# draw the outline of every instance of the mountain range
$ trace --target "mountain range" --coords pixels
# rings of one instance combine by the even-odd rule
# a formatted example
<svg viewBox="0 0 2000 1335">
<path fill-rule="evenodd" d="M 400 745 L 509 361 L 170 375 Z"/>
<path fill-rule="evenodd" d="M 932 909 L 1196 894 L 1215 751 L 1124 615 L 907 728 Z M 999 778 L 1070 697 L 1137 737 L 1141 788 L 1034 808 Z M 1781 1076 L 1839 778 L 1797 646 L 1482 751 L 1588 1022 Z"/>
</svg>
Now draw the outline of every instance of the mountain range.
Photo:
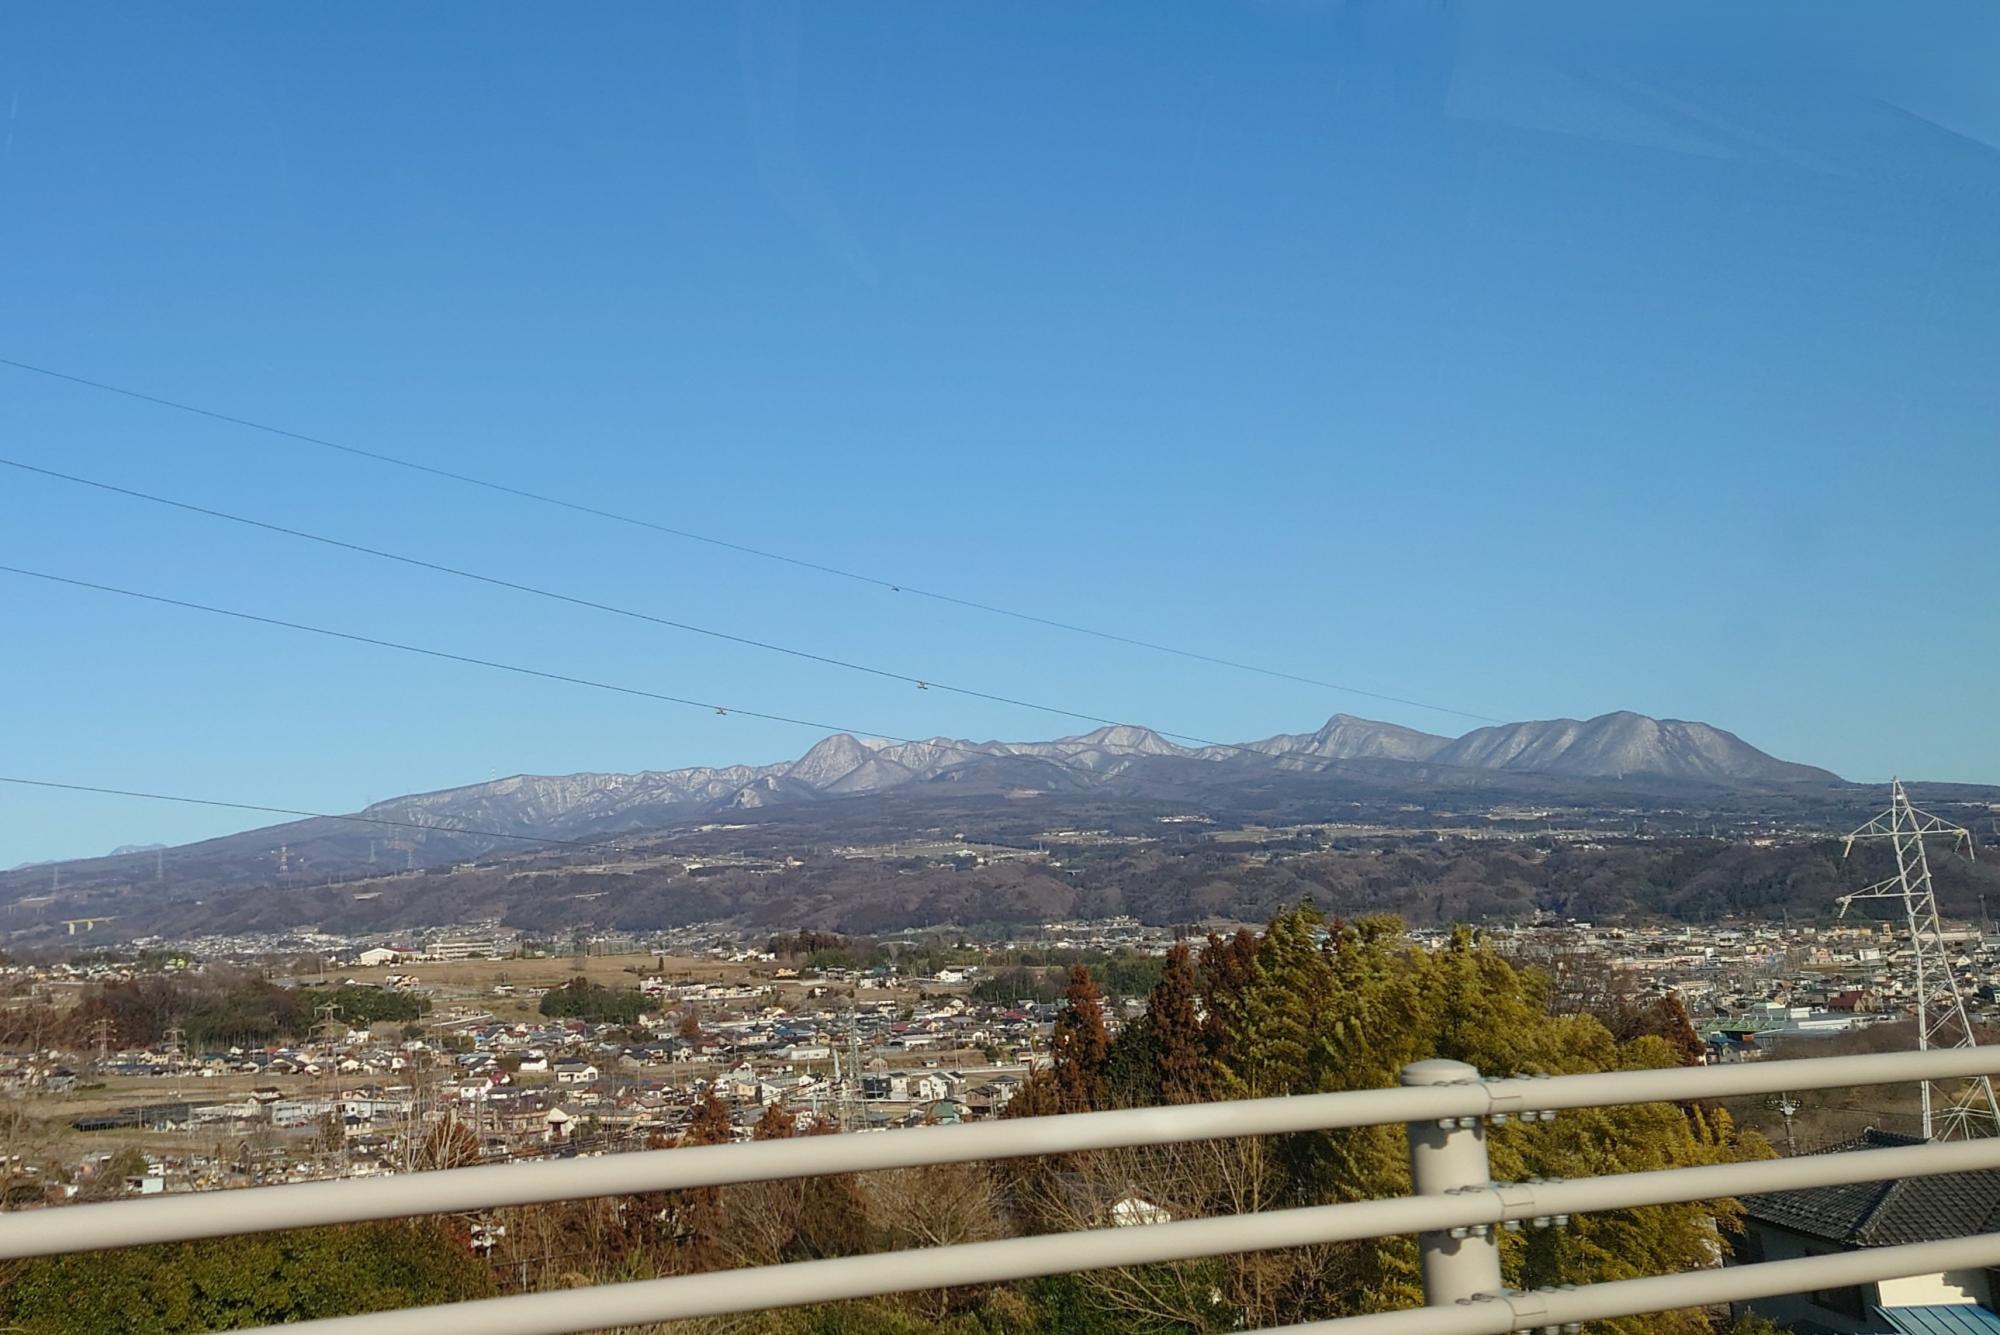
<svg viewBox="0 0 2000 1335">
<path fill-rule="evenodd" d="M 1281 788 L 1291 799 L 1321 806 L 1336 789 L 1394 802 L 1455 801 L 1475 792 L 1488 801 L 1547 800 L 1554 794 L 1618 796 L 1614 806 L 1649 800 L 1668 788 L 1757 793 L 1824 791 L 1843 782 L 1829 771 L 1778 759 L 1711 725 L 1618 712 L 1586 720 L 1561 719 L 1483 727 L 1454 738 L 1338 713 L 1315 731 L 1228 745 L 1182 745 L 1148 728 L 1121 724 L 1051 741 L 880 740 L 835 733 L 793 760 L 771 764 L 553 776 L 521 775 L 377 802 L 358 813 L 365 821 L 318 817 L 164 850 L 119 849 L 113 856 L 62 863 L 58 879 L 43 865 L 0 874 L 0 902 L 24 900 L 59 884 L 72 908 L 103 892 L 123 896 L 173 883 L 183 887 L 270 884 L 283 847 L 291 875 L 317 880 L 394 867 L 442 867 L 497 851 L 686 827 L 697 823 L 822 812 L 821 824 L 915 820 L 844 799 L 1082 803 L 1267 803 Z"/>
<path fill-rule="evenodd" d="M 1321 772 L 1348 761 L 1389 761 L 1439 771 L 1495 771 L 1603 780 L 1644 779 L 1736 786 L 1841 781 L 1827 770 L 1780 760 L 1709 724 L 1618 712 L 1583 721 L 1564 719 L 1483 727 L 1455 739 L 1338 713 L 1313 733 L 1283 734 L 1240 745 L 1181 746 L 1149 728 L 1116 724 L 1079 736 L 1039 742 L 975 742 L 945 737 L 896 743 L 831 734 L 793 761 L 757 766 L 700 767 L 663 771 L 514 777 L 380 802 L 360 813 L 372 817 L 560 838 L 682 819 L 695 812 L 756 809 L 780 803 L 876 793 L 926 783 L 983 783 L 1040 792 L 1088 789 L 1151 761 L 1192 761 L 1243 766 L 1275 761 L 1281 768 Z"/>
</svg>

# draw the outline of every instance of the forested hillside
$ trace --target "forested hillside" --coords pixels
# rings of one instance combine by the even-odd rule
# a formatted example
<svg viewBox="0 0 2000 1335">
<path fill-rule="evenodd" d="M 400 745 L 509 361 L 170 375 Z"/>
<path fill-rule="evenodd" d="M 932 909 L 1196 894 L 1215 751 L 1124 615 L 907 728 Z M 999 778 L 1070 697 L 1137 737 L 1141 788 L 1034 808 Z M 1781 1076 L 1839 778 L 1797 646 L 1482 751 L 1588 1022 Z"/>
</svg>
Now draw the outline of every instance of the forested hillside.
<svg viewBox="0 0 2000 1335">
<path fill-rule="evenodd" d="M 1155 924 L 1263 920 L 1281 906 L 1307 900 L 1330 914 L 1396 912 L 1416 923 L 1521 921 L 1541 911 L 1587 920 L 1656 918 L 1700 922 L 1741 914 L 1810 920 L 1834 912 L 1834 897 L 1894 873 L 1885 848 L 1862 846 L 1846 861 L 1836 840 L 1762 846 L 1710 838 L 1628 839 L 1589 844 L 1411 838 L 1323 848 L 1300 840 L 1224 845 L 1211 842 L 1102 849 L 1070 858 L 980 862 L 973 858 L 861 860 L 821 855 L 757 868 L 715 866 L 690 874 L 681 863 L 522 871 L 491 865 L 350 884 L 280 890 L 268 887 L 164 904 L 127 923 L 174 934 L 281 929 L 305 922 L 336 932 L 389 929 L 494 916 L 527 932 L 566 932 L 578 925 L 639 931 L 727 919 L 755 931 L 818 929 L 867 934 L 947 924 L 974 927 L 1129 914 Z M 1941 905 L 1948 914 L 1975 914 L 1981 891 L 2000 902 L 2000 862 L 1940 856 L 1934 862 Z"/>
</svg>

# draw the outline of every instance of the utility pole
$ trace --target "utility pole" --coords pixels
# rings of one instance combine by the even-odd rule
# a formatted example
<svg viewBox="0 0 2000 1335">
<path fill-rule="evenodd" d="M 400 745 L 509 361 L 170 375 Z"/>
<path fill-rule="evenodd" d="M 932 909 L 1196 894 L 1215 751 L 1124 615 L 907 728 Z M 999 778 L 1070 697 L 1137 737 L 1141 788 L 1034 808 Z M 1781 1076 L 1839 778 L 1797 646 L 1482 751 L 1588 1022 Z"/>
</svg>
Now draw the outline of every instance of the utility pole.
<svg viewBox="0 0 2000 1335">
<path fill-rule="evenodd" d="M 1794 1133 L 1793 1119 L 1803 1106 L 1796 1098 L 1788 1093 L 1783 1093 L 1769 1100 L 1769 1105 L 1782 1116 L 1788 1158 L 1797 1155 Z"/>
<path fill-rule="evenodd" d="M 1892 843 L 1898 874 L 1838 900 L 1843 918 L 1856 900 L 1887 899 L 1900 902 L 1908 926 L 1913 963 L 1919 1049 L 1977 1047 L 1940 921 L 1925 844 L 1926 836 L 1946 837 L 1970 858 L 1974 856 L 1970 832 L 1912 806 L 1900 780 L 1892 780 L 1891 810 L 1875 817 L 1846 837 L 1843 855 L 1850 854 L 1856 840 L 1881 839 Z M 1922 1125 L 1925 1139 L 1949 1140 L 2000 1134 L 2000 1103 L 1996 1101 L 1990 1077 L 1983 1076 L 1955 1087 L 1929 1080 L 1920 1085 Z"/>
</svg>

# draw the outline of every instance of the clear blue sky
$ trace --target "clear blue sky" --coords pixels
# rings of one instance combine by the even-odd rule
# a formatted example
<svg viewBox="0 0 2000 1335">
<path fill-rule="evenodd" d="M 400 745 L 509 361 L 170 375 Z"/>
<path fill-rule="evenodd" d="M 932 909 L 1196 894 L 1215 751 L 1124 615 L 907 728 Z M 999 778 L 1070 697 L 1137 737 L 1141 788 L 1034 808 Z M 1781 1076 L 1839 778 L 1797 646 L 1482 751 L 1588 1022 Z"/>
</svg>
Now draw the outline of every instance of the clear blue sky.
<svg viewBox="0 0 2000 1335">
<path fill-rule="evenodd" d="M 1778 754 L 1860 776 L 2000 781 L 1994 519 L 2000 496 L 2000 96 L 1990 74 L 2000 23 L 1991 5 L 1027 4 L 843 5 L 42 5 L 0 10 L 0 354 L 914 583 L 1511 719 L 1635 710 L 1715 722 Z M 0 772 L 330 810 L 500 773 L 659 768 L 796 755 L 812 734 L 425 661 L 0 577 Z M 1214 738 L 1310 728 L 1337 709 L 1457 733 L 1464 720 L 1128 651 L 539 508 L 0 368 L 0 454 L 840 655 Z M 0 561 L 892 734 L 1042 737 L 1079 728 L 428 576 L 6 472 Z M 244 816 L 59 794 L 0 791 L 0 864 L 240 829 Z"/>
</svg>

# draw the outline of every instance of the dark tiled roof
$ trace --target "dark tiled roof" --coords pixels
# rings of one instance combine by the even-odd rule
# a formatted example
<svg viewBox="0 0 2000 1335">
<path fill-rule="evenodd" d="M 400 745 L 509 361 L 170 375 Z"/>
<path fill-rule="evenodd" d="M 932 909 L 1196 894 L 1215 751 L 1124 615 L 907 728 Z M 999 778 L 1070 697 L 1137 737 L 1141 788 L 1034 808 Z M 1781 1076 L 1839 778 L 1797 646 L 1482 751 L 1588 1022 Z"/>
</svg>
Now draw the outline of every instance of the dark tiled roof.
<svg viewBox="0 0 2000 1335">
<path fill-rule="evenodd" d="M 1744 1196 L 1742 1202 L 1749 1218 L 1825 1240 L 1856 1246 L 1883 1246 L 1941 1240 L 2000 1228 L 2000 1170 L 1983 1170 Z M 1871 1128 L 1856 1140 L 1832 1147 L 1822 1153 L 1853 1151 L 1920 1144 L 1921 1139 Z"/>
</svg>

